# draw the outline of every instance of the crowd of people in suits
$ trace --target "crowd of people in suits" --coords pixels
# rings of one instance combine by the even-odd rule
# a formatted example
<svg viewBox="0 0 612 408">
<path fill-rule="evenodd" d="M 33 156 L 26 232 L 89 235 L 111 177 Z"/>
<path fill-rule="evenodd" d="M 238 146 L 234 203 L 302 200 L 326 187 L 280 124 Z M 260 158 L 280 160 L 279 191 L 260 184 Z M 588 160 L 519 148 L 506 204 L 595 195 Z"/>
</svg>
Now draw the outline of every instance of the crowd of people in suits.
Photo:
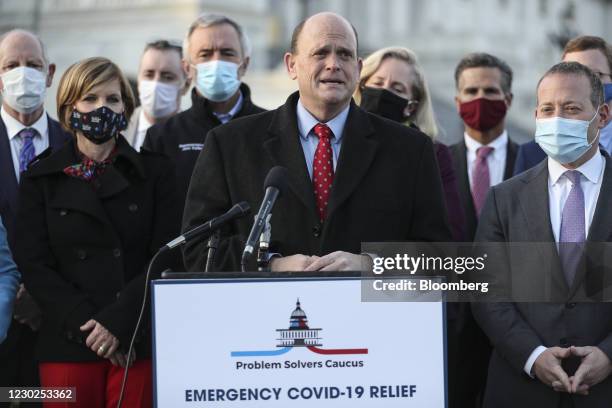
<svg viewBox="0 0 612 408">
<path fill-rule="evenodd" d="M 506 130 L 506 115 L 512 104 L 513 71 L 501 58 L 485 53 L 469 53 L 456 64 L 456 109 L 464 124 L 463 140 L 450 147 L 438 142 L 439 131 L 425 74 L 413 51 L 400 47 L 384 47 L 362 60 L 358 53 L 358 33 L 347 19 L 333 13 L 318 13 L 297 25 L 283 63 L 298 88 L 279 108 L 267 112 L 252 101 L 249 86 L 241 81 L 252 58 L 249 39 L 241 24 L 226 16 L 204 13 L 192 23 L 181 46 L 162 39 L 146 45 L 141 57 L 138 76 L 139 106 L 121 69 L 105 57 L 92 57 L 74 63 L 61 75 L 57 95 L 57 121 L 46 112 L 43 101 L 56 73 L 40 38 L 20 28 L 0 35 L 0 173 L 0 386 L 76 387 L 80 399 L 74 404 L 44 406 L 115 407 L 126 366 L 130 371 L 124 406 L 152 406 L 151 334 L 148 320 L 136 335 L 134 354 L 127 353 L 143 298 L 148 262 L 160 247 L 175 236 L 227 211 L 235 202 L 246 201 L 257 209 L 263 198 L 262 184 L 273 166 L 288 168 L 288 190 L 274 209 L 269 271 L 350 271 L 371 269 L 373 255 L 361 253 L 361 242 L 608 242 L 612 236 L 612 213 L 606 202 L 612 191 L 612 129 L 609 106 L 612 99 L 612 48 L 601 38 L 586 35 L 567 42 L 561 62 L 544 73 L 537 87 L 536 140 L 518 147 Z M 558 246 L 566 304 L 486 303 L 449 305 L 447 339 L 448 347 L 449 407 L 605 407 L 612 401 L 612 305 L 572 303 L 571 295 L 583 284 L 574 264 L 582 255 Z M 237 271 L 252 221 L 246 216 L 223 230 L 213 266 L 214 271 Z M 206 242 L 200 239 L 164 261 L 175 270 L 203 271 L 207 259 Z M 181 96 L 191 91 L 191 108 L 180 111 Z M 161 270 L 153 270 L 152 279 L 159 278 Z"/>
</svg>

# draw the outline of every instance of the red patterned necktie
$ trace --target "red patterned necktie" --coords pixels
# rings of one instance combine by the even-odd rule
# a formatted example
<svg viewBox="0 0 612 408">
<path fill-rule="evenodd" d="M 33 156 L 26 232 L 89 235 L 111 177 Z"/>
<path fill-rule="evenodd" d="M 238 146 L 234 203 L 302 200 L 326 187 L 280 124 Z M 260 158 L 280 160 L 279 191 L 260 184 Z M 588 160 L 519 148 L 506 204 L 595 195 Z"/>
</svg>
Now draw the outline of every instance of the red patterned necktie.
<svg viewBox="0 0 612 408">
<path fill-rule="evenodd" d="M 331 140 L 333 134 L 327 125 L 319 123 L 314 128 L 314 133 L 319 139 L 319 141 L 314 155 L 313 168 L 313 184 L 316 203 L 321 222 L 325 219 L 326 211 L 331 191 L 331 188 L 334 177 L 333 160 L 333 154 L 331 146 Z"/>
</svg>

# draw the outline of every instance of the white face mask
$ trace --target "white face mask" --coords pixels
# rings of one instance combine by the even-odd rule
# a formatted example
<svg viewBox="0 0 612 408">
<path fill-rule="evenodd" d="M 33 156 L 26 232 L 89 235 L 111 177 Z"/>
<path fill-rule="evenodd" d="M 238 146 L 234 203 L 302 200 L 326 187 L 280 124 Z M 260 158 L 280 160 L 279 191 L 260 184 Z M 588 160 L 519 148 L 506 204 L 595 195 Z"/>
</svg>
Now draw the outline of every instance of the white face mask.
<svg viewBox="0 0 612 408">
<path fill-rule="evenodd" d="M 2 94 L 3 100 L 12 108 L 21 113 L 27 114 L 33 112 L 43 104 L 46 91 L 46 74 L 36 69 L 28 67 L 17 67 L 1 75 L 3 85 Z"/>
<path fill-rule="evenodd" d="M 178 110 L 178 96 L 180 88 L 177 84 L 169 84 L 156 81 L 141 80 L 138 85 L 139 96 L 141 104 L 145 112 L 154 118 L 161 118 L 169 116 Z"/>
</svg>

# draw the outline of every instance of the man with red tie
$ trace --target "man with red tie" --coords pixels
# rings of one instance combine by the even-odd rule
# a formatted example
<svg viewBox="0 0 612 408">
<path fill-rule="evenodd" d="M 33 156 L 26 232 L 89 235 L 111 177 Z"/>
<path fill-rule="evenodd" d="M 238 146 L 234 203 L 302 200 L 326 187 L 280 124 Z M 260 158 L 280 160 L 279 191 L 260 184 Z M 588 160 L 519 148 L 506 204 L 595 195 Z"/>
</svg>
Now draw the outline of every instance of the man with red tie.
<svg viewBox="0 0 612 408">
<path fill-rule="evenodd" d="M 484 53 L 473 53 L 464 57 L 458 64 L 455 71 L 455 78 L 457 93 L 455 97 L 456 108 L 464 123 L 465 130 L 463 139 L 458 143 L 450 147 L 458 180 L 459 191 L 465 214 L 468 241 L 472 240 L 476 231 L 477 221 L 489 188 L 512 176 L 518 146 L 509 138 L 505 123 L 506 114 L 511 105 L 513 97 L 511 88 L 513 75 L 511 68 L 502 60 L 492 55 Z"/>
<path fill-rule="evenodd" d="M 271 261 L 271 270 L 362 270 L 370 265 L 371 257 L 361 254 L 361 242 L 400 241 L 449 241 L 450 236 L 440 179 L 430 139 L 421 133 L 364 111 L 353 103 L 351 97 L 357 84 L 362 63 L 357 54 L 357 33 L 348 21 L 334 13 L 321 13 L 310 17 L 295 28 L 290 51 L 285 54 L 284 61 L 290 77 L 297 82 L 299 91 L 289 96 L 284 105 L 272 111 L 236 120 L 210 131 L 194 170 L 184 213 L 183 229 L 187 230 L 229 209 L 236 201 L 247 200 L 253 209 L 258 208 L 264 195 L 263 184 L 265 176 L 272 167 L 280 165 L 288 169 L 288 188 L 273 208 L 271 251 L 280 255 Z M 240 256 L 252 223 L 252 217 L 245 217 L 233 223 L 223 234 L 214 263 L 214 270 L 239 270 Z M 187 269 L 194 271 L 202 270 L 206 260 L 205 242 L 200 242 L 186 246 L 184 253 Z"/>
<path fill-rule="evenodd" d="M 512 103 L 512 85 L 513 73 L 508 64 L 497 57 L 486 53 L 470 53 L 460 60 L 455 70 L 456 97 L 455 102 L 457 110 L 464 124 L 464 133 L 461 141 L 450 147 L 466 224 L 467 239 L 471 241 L 474 237 L 483 205 L 490 188 L 511 177 L 518 147 L 509 137 L 506 128 L 506 114 Z M 455 303 L 449 306 L 449 316 L 453 316 L 448 325 L 449 387 L 449 396 L 452 407 L 476 407 L 485 385 L 490 349 L 488 340 L 474 320 L 469 305 L 464 303 Z"/>
</svg>

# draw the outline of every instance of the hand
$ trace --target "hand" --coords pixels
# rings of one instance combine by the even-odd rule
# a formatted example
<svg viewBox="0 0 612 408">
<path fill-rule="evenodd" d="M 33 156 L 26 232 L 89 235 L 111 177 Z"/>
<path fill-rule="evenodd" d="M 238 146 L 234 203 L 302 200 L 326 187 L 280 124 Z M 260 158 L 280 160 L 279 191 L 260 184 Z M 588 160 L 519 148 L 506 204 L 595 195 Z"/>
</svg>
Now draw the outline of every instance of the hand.
<svg viewBox="0 0 612 408">
<path fill-rule="evenodd" d="M 342 251 L 336 251 L 319 258 L 310 264 L 304 271 L 365 271 L 372 270 L 373 263 L 371 257 L 367 255 L 362 255 L 354 254 Z"/>
<path fill-rule="evenodd" d="M 275 257 L 270 260 L 270 265 L 271 271 L 275 272 L 296 271 L 303 271 L 313 262 L 320 258 L 316 256 L 308 256 L 300 254 L 283 257 Z"/>
<path fill-rule="evenodd" d="M 105 358 L 109 358 L 114 354 L 119 345 L 118 339 L 99 323 L 91 318 L 90 320 L 80 327 L 80 331 L 91 331 L 86 340 L 86 345 L 95 353 L 99 356 Z"/>
<path fill-rule="evenodd" d="M 533 365 L 533 371 L 536 377 L 543 383 L 549 386 L 552 386 L 555 391 L 571 393 L 571 388 L 570 381 L 567 374 L 561 366 L 561 361 L 571 355 L 570 348 L 550 347 L 540 354 Z"/>
<path fill-rule="evenodd" d="M 590 388 L 606 379 L 612 372 L 612 364 L 608 356 L 602 350 L 597 347 L 585 346 L 587 347 L 578 347 L 572 346 L 570 349 L 572 355 L 581 357 L 581 363 L 574 375 L 570 378 L 571 388 L 572 392 L 581 394 L 588 395 Z"/>
<path fill-rule="evenodd" d="M 131 366 L 135 360 L 136 356 L 136 353 L 134 349 L 132 352 L 131 358 L 128 365 L 127 358 L 127 354 L 125 354 L 119 351 L 117 351 L 112 355 L 108 358 L 113 365 L 121 367 Z"/>
<path fill-rule="evenodd" d="M 14 317 L 19 323 L 26 324 L 35 332 L 39 329 L 42 319 L 42 314 L 40 309 L 32 297 L 22 284 L 21 284 L 17 293 L 14 304 Z"/>
</svg>

